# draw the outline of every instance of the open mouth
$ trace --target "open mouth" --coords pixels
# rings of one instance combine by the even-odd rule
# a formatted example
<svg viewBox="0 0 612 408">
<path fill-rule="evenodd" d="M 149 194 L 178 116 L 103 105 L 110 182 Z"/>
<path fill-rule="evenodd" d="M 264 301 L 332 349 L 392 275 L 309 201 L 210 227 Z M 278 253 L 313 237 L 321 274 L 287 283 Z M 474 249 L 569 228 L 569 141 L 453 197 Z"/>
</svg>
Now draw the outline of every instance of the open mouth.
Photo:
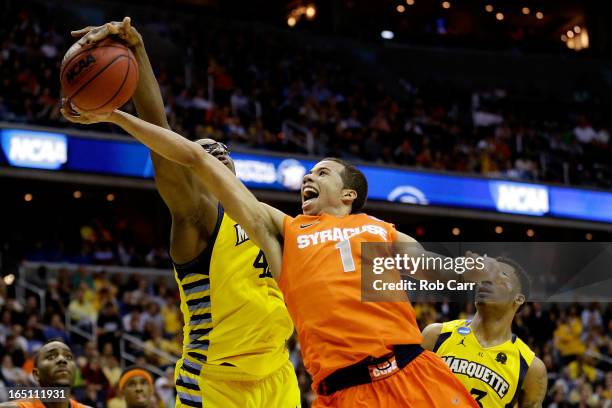
<svg viewBox="0 0 612 408">
<path fill-rule="evenodd" d="M 314 188 L 315 187 L 309 186 L 305 186 L 307 187 L 304 187 L 302 192 L 303 204 L 316 200 L 319 196 L 319 191 Z"/>
</svg>

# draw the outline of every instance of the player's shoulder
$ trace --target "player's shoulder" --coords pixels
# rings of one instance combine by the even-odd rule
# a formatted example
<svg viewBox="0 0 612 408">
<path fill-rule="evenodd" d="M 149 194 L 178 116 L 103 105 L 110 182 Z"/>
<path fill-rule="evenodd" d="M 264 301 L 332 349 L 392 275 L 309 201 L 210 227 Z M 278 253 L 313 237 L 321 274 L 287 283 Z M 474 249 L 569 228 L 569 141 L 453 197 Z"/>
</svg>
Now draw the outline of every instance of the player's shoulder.
<svg viewBox="0 0 612 408">
<path fill-rule="evenodd" d="M 353 226 L 375 225 L 376 227 L 384 229 L 387 233 L 391 234 L 394 242 L 397 237 L 397 232 L 396 228 L 394 224 L 390 223 L 371 215 L 364 213 L 356 213 L 349 216 L 350 221 L 348 222 Z"/>
<path fill-rule="evenodd" d="M 531 365 L 532 363 L 538 357 L 535 357 L 535 353 L 524 341 L 514 334 L 513 333 L 512 342 L 518 350 L 522 358 L 526 361 L 527 365 Z"/>
<path fill-rule="evenodd" d="M 393 227 L 395 226 L 393 224 L 381 219 L 366 213 L 357 213 L 351 215 L 357 217 L 362 217 L 366 220 L 370 222 L 373 222 L 382 224 Z"/>
<path fill-rule="evenodd" d="M 423 341 L 422 342 L 422 347 L 428 350 L 433 350 L 438 340 L 440 333 L 441 333 L 442 323 L 432 323 L 425 327 L 422 332 Z"/>
<path fill-rule="evenodd" d="M 359 213 L 354 215 L 362 215 L 368 218 L 368 219 L 373 220 L 377 222 L 385 223 L 385 221 L 378 218 L 374 216 L 364 213 Z"/>
<path fill-rule="evenodd" d="M 544 376 L 544 378 L 547 374 L 547 369 L 545 364 L 541 359 L 536 356 L 534 356 L 531 363 L 529 365 L 527 372 L 528 378 L 531 377 L 531 378 Z"/>
<path fill-rule="evenodd" d="M 433 323 L 425 327 L 422 333 L 423 339 L 422 346 L 426 349 L 436 352 L 440 347 L 452 334 L 455 329 L 460 328 L 458 329 L 464 328 L 470 330 L 466 324 L 466 320 L 461 319 L 442 323 Z M 466 334 L 470 332 L 468 331 L 462 334 Z"/>
<path fill-rule="evenodd" d="M 468 327 L 471 320 L 461 319 L 456 319 L 458 320 L 453 320 L 441 323 L 441 333 L 449 333 L 457 329 L 458 330 L 461 328 L 466 328 L 463 330 L 467 333 L 460 333 L 463 334 L 468 334 L 472 330 Z"/>
<path fill-rule="evenodd" d="M 300 214 L 295 216 L 295 217 L 285 214 L 283 221 L 284 227 L 303 229 L 305 224 L 309 226 L 317 224 L 320 222 L 320 217 L 316 216 Z"/>
</svg>

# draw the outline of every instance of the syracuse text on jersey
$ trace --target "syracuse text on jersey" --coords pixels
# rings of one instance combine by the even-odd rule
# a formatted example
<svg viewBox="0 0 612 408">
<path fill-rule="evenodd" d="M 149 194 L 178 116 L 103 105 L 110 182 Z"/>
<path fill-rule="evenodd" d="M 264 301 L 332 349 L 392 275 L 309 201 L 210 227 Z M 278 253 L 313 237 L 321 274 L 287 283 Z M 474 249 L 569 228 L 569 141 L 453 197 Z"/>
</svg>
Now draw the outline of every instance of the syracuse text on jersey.
<svg viewBox="0 0 612 408">
<path fill-rule="evenodd" d="M 368 224 L 370 225 L 364 225 L 354 228 L 339 228 L 337 227 L 315 232 L 311 234 L 301 234 L 297 236 L 298 249 L 303 249 L 313 245 L 322 244 L 329 241 L 338 242 L 348 239 L 356 235 L 364 233 L 369 233 L 381 236 L 386 242 L 387 238 L 387 231 L 380 226 Z M 300 227 L 304 228 L 308 226 Z"/>
</svg>

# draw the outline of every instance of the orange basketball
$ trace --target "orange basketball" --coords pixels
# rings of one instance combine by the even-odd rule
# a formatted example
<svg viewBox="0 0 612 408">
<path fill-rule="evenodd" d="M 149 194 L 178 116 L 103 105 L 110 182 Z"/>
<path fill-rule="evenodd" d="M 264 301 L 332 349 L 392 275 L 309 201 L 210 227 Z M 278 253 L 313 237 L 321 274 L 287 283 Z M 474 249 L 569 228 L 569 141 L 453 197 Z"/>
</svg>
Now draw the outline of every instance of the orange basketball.
<svg viewBox="0 0 612 408">
<path fill-rule="evenodd" d="M 136 88 L 138 80 L 138 68 L 136 60 L 131 50 L 121 43 L 108 38 L 98 43 L 81 47 L 78 43 L 73 45 L 66 53 L 62 62 L 60 77 L 63 96 L 69 100 L 78 110 L 103 113 L 111 111 L 124 105 L 132 96 Z"/>
</svg>

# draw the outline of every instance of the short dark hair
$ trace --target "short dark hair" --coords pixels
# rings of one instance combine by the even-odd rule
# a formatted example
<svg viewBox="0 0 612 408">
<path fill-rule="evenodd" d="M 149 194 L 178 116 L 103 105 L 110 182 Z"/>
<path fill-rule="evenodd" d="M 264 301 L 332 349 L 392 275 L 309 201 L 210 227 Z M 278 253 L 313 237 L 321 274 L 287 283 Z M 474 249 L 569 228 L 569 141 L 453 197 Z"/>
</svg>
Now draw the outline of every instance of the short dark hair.
<svg viewBox="0 0 612 408">
<path fill-rule="evenodd" d="M 71 350 L 69 345 L 65 342 L 63 338 L 59 337 L 55 337 L 48 340 L 34 353 L 33 358 L 33 366 L 34 368 L 38 368 L 39 359 L 40 355 L 40 350 L 45 346 L 50 343 L 57 342 L 61 343 L 65 345 Z"/>
<path fill-rule="evenodd" d="M 518 280 L 520 285 L 519 292 L 525 296 L 525 302 L 529 298 L 530 292 L 530 285 L 531 287 L 530 279 L 527 273 L 523 267 L 519 263 L 512 259 L 507 257 L 498 257 L 496 260 L 499 262 L 507 264 L 513 268 Z"/>
<path fill-rule="evenodd" d="M 364 207 L 367 199 L 368 189 L 368 184 L 365 176 L 356 166 L 349 162 L 338 158 L 329 157 L 322 160 L 323 161 L 332 161 L 340 164 L 345 168 L 341 174 L 341 177 L 343 181 L 344 188 L 348 188 L 356 191 L 357 197 L 352 204 L 351 214 L 352 213 L 359 211 Z"/>
</svg>

